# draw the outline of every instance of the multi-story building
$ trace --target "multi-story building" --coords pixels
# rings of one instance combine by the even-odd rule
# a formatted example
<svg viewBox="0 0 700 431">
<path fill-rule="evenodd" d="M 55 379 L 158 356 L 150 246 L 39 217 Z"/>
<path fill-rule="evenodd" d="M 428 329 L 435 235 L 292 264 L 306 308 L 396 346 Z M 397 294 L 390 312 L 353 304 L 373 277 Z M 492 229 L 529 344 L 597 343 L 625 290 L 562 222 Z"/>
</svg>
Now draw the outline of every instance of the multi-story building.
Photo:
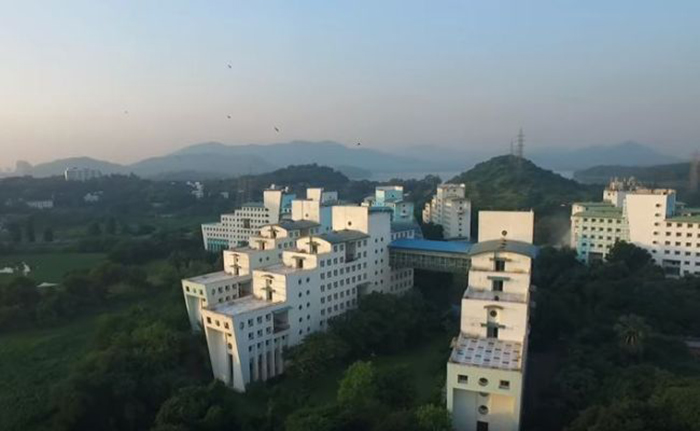
<svg viewBox="0 0 700 431">
<path fill-rule="evenodd" d="M 277 223 L 284 218 L 289 218 L 295 209 L 300 215 L 291 219 L 315 221 L 323 225 L 323 229 L 330 230 L 330 205 L 337 200 L 337 192 L 326 192 L 319 188 L 308 188 L 306 199 L 296 199 L 294 195 L 273 186 L 263 192 L 263 202 L 256 202 L 246 203 L 232 213 L 221 215 L 221 221 L 216 223 L 207 223 L 202 225 L 203 240 L 205 249 L 212 251 L 219 251 L 235 247 L 247 242 L 250 237 L 256 234 L 262 226 Z"/>
<path fill-rule="evenodd" d="M 471 229 L 471 201 L 466 198 L 466 188 L 464 184 L 442 184 L 437 187 L 436 194 L 430 202 L 426 203 L 422 213 L 423 222 L 436 224 L 443 227 L 443 237 L 446 239 L 454 239 L 469 240 Z"/>
<path fill-rule="evenodd" d="M 331 206 L 332 230 L 321 232 L 322 226 L 312 221 L 281 222 L 262 227 L 259 234 L 250 238 L 248 247 L 224 251 L 224 271 L 184 280 L 182 284 L 192 328 L 204 327 L 214 376 L 238 391 L 243 391 L 249 382 L 268 379 L 284 371 L 284 349 L 299 343 L 309 334 L 326 328 L 328 320 L 356 307 L 359 294 L 372 292 L 403 293 L 413 286 L 412 269 L 392 270 L 389 265 L 389 244 L 392 237 L 391 210 L 381 207 L 347 206 Z"/>
<path fill-rule="evenodd" d="M 453 349 L 447 364 L 446 396 L 448 409 L 452 414 L 454 429 L 460 431 L 518 431 L 520 423 L 528 343 L 531 264 L 537 249 L 532 245 L 534 218 L 533 212 L 483 212 L 479 213 L 479 241 L 470 248 L 471 264 L 468 276 L 468 286 L 462 298 L 461 311 L 460 334 L 453 342 Z"/>
<path fill-rule="evenodd" d="M 658 265 L 662 266 L 668 275 L 673 276 L 692 274 L 700 274 L 700 210 L 686 207 L 676 200 L 676 192 L 672 189 L 648 189 L 634 183 L 613 181 L 604 192 L 604 202 L 594 203 L 577 203 L 572 206 L 571 227 L 571 246 L 575 248 L 580 259 L 587 262 L 605 258 L 608 252 L 617 241 L 624 240 L 647 250 Z"/>
<path fill-rule="evenodd" d="M 391 208 L 392 212 L 392 221 L 397 222 L 414 222 L 414 206 L 413 202 L 405 200 L 403 186 L 389 185 L 391 186 L 379 186 L 375 188 L 375 195 L 364 198 L 363 206 Z"/>
<path fill-rule="evenodd" d="M 87 168 L 82 168 L 73 167 L 67 168 L 64 172 L 64 179 L 67 181 L 79 181 L 83 182 L 92 179 L 101 177 L 102 175 L 101 171 Z"/>
</svg>

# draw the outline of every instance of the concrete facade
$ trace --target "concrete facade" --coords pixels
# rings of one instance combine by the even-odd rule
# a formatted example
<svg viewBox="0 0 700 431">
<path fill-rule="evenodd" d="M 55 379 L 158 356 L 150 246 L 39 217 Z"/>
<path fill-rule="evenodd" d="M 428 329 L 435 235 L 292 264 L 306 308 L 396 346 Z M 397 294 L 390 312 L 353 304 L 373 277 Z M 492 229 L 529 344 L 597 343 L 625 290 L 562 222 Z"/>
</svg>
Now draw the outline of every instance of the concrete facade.
<svg viewBox="0 0 700 431">
<path fill-rule="evenodd" d="M 466 198 L 466 188 L 464 184 L 443 184 L 437 187 L 436 195 L 425 206 L 422 213 L 423 222 L 436 224 L 443 227 L 443 237 L 446 239 L 454 239 L 471 240 L 471 201 Z"/>
<path fill-rule="evenodd" d="M 471 250 L 471 265 L 468 278 L 468 286 L 462 298 L 459 336 L 453 340 L 453 349 L 447 364 L 446 396 L 448 409 L 452 414 L 454 429 L 458 431 L 517 431 L 520 425 L 529 328 L 530 285 L 531 267 L 535 252 L 532 240 L 534 229 L 534 216 L 532 212 L 479 212 L 479 241 Z"/>
<path fill-rule="evenodd" d="M 248 383 L 274 377 L 284 371 L 284 348 L 299 344 L 310 333 L 325 330 L 330 319 L 356 307 L 359 295 L 374 292 L 401 294 L 413 287 L 413 270 L 404 268 L 393 271 L 389 265 L 389 244 L 393 235 L 402 233 L 391 229 L 391 210 L 358 206 L 332 206 L 332 230 L 323 231 L 321 224 L 308 220 L 284 221 L 262 227 L 257 235 L 250 238 L 248 247 L 224 251 L 224 268 L 222 272 L 183 280 L 182 285 L 190 322 L 194 330 L 204 329 L 214 376 L 237 391 L 244 391 Z"/>
<path fill-rule="evenodd" d="M 676 199 L 676 192 L 672 189 L 648 189 L 629 181 L 624 182 L 613 180 L 603 193 L 604 202 L 577 203 L 572 206 L 571 227 L 571 245 L 577 252 L 579 259 L 586 262 L 604 259 L 617 241 L 626 241 L 648 250 L 655 262 L 663 267 L 668 276 L 680 276 L 690 274 L 700 274 L 700 209 L 687 208 Z"/>
<path fill-rule="evenodd" d="M 330 205 L 337 201 L 337 192 L 327 192 L 320 188 L 308 188 L 306 199 L 296 199 L 296 196 L 278 188 L 271 188 L 264 191 L 263 196 L 263 202 L 256 202 L 246 203 L 232 213 L 221 215 L 220 222 L 202 224 L 202 231 L 204 247 L 210 251 L 220 251 L 239 246 L 248 241 L 251 236 L 256 235 L 260 228 L 266 225 L 278 223 L 281 219 L 306 220 L 312 220 L 322 224 L 325 230 L 330 230 L 331 224 L 331 216 Z"/>
</svg>

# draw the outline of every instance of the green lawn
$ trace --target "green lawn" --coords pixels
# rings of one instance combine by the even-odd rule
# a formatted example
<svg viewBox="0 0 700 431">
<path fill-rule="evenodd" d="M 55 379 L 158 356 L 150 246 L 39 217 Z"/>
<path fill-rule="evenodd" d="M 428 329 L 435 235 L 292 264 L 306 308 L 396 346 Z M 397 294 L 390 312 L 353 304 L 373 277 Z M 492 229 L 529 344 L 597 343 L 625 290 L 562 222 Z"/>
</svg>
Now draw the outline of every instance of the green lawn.
<svg viewBox="0 0 700 431">
<path fill-rule="evenodd" d="M 71 253 L 58 252 L 54 253 L 40 253 L 18 254 L 0 256 L 0 268 L 8 266 L 14 266 L 22 262 L 26 262 L 31 268 L 31 273 L 28 275 L 33 278 L 38 282 L 60 282 L 63 275 L 71 270 L 82 269 L 88 269 L 101 263 L 105 258 L 105 254 L 99 253 Z M 0 279 L 12 277 L 6 274 L 0 274 Z"/>
</svg>

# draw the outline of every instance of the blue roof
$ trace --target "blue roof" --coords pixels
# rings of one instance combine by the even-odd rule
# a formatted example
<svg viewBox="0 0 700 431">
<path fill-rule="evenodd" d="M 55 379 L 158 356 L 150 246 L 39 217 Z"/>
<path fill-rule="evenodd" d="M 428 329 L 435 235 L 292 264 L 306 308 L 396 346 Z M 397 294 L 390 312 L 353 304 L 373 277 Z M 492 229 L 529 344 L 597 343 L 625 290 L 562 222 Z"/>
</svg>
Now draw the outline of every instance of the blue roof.
<svg viewBox="0 0 700 431">
<path fill-rule="evenodd" d="M 397 249 L 405 249 L 425 251 L 468 254 L 473 244 L 468 242 L 454 241 L 443 241 L 420 239 L 398 239 L 390 242 L 390 247 Z"/>
</svg>

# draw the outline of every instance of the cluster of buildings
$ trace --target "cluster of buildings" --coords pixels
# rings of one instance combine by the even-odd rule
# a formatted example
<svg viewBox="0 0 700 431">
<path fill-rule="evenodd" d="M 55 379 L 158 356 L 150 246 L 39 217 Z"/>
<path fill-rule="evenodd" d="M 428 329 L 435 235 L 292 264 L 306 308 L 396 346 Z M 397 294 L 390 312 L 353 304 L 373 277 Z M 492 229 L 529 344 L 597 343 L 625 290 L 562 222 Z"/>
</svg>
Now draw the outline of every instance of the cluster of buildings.
<svg viewBox="0 0 700 431">
<path fill-rule="evenodd" d="M 362 296 L 373 292 L 400 294 L 412 289 L 414 270 L 410 262 L 463 262 L 458 265 L 429 266 L 435 270 L 468 271 L 468 283 L 461 302 L 461 324 L 447 366 L 447 407 L 452 413 L 455 428 L 462 430 L 517 430 L 519 426 L 527 346 L 531 263 L 536 251 L 533 244 L 533 212 L 480 212 L 478 243 L 425 241 L 413 217 L 413 204 L 406 201 L 401 186 L 378 187 L 361 205 L 339 203 L 337 193 L 308 188 L 305 199 L 298 199 L 292 195 L 285 209 L 286 191 L 273 188 L 265 191 L 263 203 L 246 205 L 216 224 L 203 226 L 203 231 L 216 227 L 223 230 L 205 237 L 205 248 L 223 253 L 222 271 L 181 280 L 191 328 L 205 333 L 214 377 L 237 391 L 244 391 L 249 383 L 269 379 L 285 372 L 285 350 L 303 341 L 307 335 L 327 329 L 331 319 L 357 307 Z M 455 238 L 469 238 L 470 205 L 464 196 L 464 186 L 442 186 L 434 200 L 426 207 L 432 220 L 455 222 Z"/>
<path fill-rule="evenodd" d="M 649 251 L 655 262 L 662 267 L 669 276 L 679 276 L 693 274 L 700 274 L 700 209 L 687 207 L 676 199 L 676 191 L 672 189 L 651 189 L 638 184 L 634 179 L 624 180 L 613 179 L 604 191 L 602 202 L 581 202 L 572 205 L 571 224 L 571 244 L 581 261 L 590 262 L 604 259 L 616 241 L 626 241 Z"/>
<path fill-rule="evenodd" d="M 423 223 L 430 223 L 442 226 L 443 230 L 443 238 L 450 240 L 470 240 L 471 236 L 471 202 L 466 196 L 466 189 L 465 184 L 442 184 L 437 187 L 437 191 L 432 200 L 425 205 L 422 214 Z"/>
<path fill-rule="evenodd" d="M 75 181 L 84 182 L 93 179 L 102 177 L 102 172 L 98 170 L 94 169 L 84 168 L 73 167 L 67 168 L 64 172 L 64 177 L 66 181 Z"/>
</svg>

